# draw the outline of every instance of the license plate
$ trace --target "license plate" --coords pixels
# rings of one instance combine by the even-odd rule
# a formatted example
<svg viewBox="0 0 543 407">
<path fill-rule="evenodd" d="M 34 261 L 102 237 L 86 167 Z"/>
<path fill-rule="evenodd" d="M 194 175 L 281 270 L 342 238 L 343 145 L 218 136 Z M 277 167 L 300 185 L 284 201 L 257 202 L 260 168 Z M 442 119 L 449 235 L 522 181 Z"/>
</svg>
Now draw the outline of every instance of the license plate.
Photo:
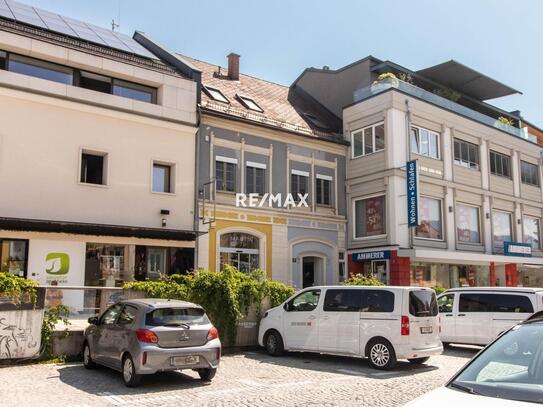
<svg viewBox="0 0 543 407">
<path fill-rule="evenodd" d="M 431 327 L 421 327 L 420 330 L 421 330 L 421 334 L 431 334 L 433 332 L 433 328 Z"/>
<path fill-rule="evenodd" d="M 172 358 L 172 364 L 176 366 L 179 366 L 194 365 L 199 363 L 199 356 L 178 356 Z"/>
</svg>

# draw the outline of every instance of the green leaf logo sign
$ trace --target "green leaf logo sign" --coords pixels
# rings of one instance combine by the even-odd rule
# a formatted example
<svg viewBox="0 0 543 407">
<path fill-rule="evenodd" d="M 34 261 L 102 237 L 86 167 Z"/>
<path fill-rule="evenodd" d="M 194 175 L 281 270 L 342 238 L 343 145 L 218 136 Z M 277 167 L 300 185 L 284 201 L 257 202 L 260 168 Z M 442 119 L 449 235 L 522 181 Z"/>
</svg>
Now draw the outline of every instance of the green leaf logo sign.
<svg viewBox="0 0 543 407">
<path fill-rule="evenodd" d="M 53 252 L 46 255 L 46 273 L 52 275 L 64 275 L 68 273 L 69 269 L 69 255 L 66 253 L 57 253 Z"/>
</svg>

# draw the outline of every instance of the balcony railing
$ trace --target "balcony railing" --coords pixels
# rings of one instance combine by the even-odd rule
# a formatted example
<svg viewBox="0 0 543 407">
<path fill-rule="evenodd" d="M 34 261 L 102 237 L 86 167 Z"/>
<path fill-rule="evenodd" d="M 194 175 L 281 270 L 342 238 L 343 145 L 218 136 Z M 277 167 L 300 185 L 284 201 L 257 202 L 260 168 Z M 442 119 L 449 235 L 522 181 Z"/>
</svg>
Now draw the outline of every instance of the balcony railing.
<svg viewBox="0 0 543 407">
<path fill-rule="evenodd" d="M 495 128 L 516 137 L 535 143 L 537 143 L 537 138 L 521 129 L 503 123 L 496 119 L 481 113 L 423 89 L 398 79 L 390 78 L 386 78 L 369 86 L 355 91 L 353 97 L 355 103 L 359 102 L 386 91 L 390 89 L 396 89 L 408 95 L 419 99 L 485 125 Z"/>
</svg>

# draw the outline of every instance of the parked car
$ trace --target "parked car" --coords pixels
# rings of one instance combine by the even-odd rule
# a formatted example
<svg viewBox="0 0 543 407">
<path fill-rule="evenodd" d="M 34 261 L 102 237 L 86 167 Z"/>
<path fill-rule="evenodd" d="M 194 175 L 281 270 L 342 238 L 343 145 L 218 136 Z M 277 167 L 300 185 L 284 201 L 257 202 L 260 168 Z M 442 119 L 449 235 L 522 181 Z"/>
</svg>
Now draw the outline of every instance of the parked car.
<svg viewBox="0 0 543 407">
<path fill-rule="evenodd" d="M 495 407 L 528 406 L 527 402 L 532 403 L 543 403 L 543 312 L 539 312 L 524 322 L 516 325 L 501 335 L 480 352 L 453 377 L 445 386 L 426 394 L 406 405 L 412 407 L 438 406 L 442 407 L 463 405 L 468 406 Z"/>
<path fill-rule="evenodd" d="M 435 293 L 432 289 L 408 287 L 327 286 L 308 288 L 290 298 L 280 306 L 268 310 L 261 321 L 259 329 L 259 344 L 265 348 L 269 354 L 275 356 L 280 355 L 285 351 L 305 351 L 363 357 L 367 357 L 371 365 L 377 369 L 391 369 L 396 365 L 397 359 L 406 359 L 415 364 L 425 363 L 430 356 L 442 353 L 443 348 L 439 336 L 438 308 Z"/>
<path fill-rule="evenodd" d="M 198 305 L 184 301 L 155 299 L 139 299 L 122 301 L 109 307 L 101 316 L 89 318 L 90 325 L 85 330 L 83 349 L 84 366 L 89 369 L 97 363 L 122 372 L 123 380 L 128 387 L 136 386 L 141 379 L 142 375 L 153 374 L 159 371 L 190 369 L 197 371 L 202 380 L 210 381 L 215 375 L 220 361 L 221 347 L 218 331 L 210 322 L 203 308 Z"/>
<path fill-rule="evenodd" d="M 524 320 L 536 312 L 543 309 L 543 289 L 537 288 L 519 288 L 491 287 L 481 288 L 458 288 L 450 289 L 438 296 L 438 304 L 442 322 L 441 339 L 444 344 L 452 343 L 482 345 L 486 345 L 496 338 L 500 333 L 505 331 L 517 323 Z"/>
</svg>

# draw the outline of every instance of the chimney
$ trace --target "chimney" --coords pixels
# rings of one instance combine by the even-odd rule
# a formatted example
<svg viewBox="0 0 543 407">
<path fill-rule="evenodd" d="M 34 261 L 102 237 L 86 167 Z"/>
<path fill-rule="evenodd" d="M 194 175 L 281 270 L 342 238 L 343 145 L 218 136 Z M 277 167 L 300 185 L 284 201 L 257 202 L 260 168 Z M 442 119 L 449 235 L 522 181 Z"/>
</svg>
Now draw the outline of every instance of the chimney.
<svg viewBox="0 0 543 407">
<path fill-rule="evenodd" d="M 227 56 L 228 60 L 228 75 L 229 79 L 234 80 L 239 80 L 239 61 L 240 55 L 239 55 L 235 53 L 231 53 Z"/>
</svg>

